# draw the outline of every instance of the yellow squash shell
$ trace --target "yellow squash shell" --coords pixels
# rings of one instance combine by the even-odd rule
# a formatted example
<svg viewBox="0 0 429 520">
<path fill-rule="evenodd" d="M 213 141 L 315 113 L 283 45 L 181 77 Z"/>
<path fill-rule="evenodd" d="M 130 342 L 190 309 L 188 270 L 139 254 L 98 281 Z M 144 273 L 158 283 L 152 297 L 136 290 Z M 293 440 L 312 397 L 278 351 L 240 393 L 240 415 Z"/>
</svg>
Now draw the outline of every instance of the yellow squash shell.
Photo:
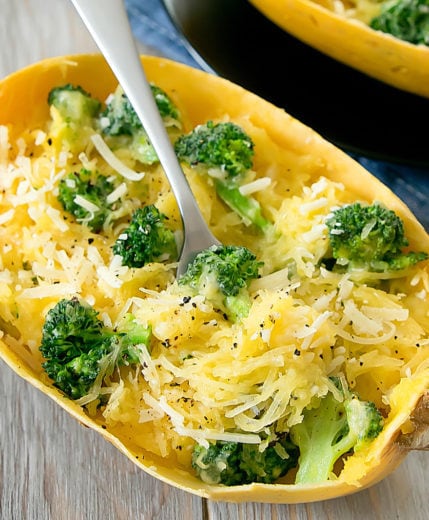
<svg viewBox="0 0 429 520">
<path fill-rule="evenodd" d="M 429 237 L 410 211 L 392 192 L 351 158 L 310 129 L 280 109 L 229 81 L 165 59 L 144 56 L 142 59 L 149 79 L 177 97 L 185 109 L 187 118 L 193 126 L 228 114 L 231 120 L 246 117 L 283 151 L 283 161 L 297 171 L 303 172 L 307 177 L 316 179 L 322 175 L 331 180 L 343 183 L 357 199 L 381 201 L 400 215 L 403 220 L 411 247 L 429 252 Z M 302 486 L 284 483 L 271 485 L 262 484 L 228 487 L 203 483 L 189 471 L 172 466 L 169 462 L 148 452 L 142 456 L 125 432 L 113 434 L 100 420 L 91 418 L 76 403 L 65 397 L 42 377 L 41 371 L 32 366 L 29 353 L 16 350 L 5 334 L 0 342 L 0 356 L 20 376 L 55 401 L 80 422 L 93 429 L 114 445 L 143 470 L 160 480 L 194 494 L 212 499 L 237 502 L 254 501 L 277 503 L 301 503 L 328 499 L 349 494 L 378 482 L 396 468 L 413 446 L 412 433 L 418 430 L 412 421 L 419 403 L 425 395 L 429 384 L 429 370 L 423 371 L 416 377 L 404 379 L 392 395 L 392 416 L 382 433 L 365 456 L 347 468 L 348 479 L 339 481 L 331 481 L 318 485 Z M 48 118 L 47 95 L 52 87 L 67 83 L 78 84 L 103 101 L 118 83 L 101 55 L 81 55 L 48 59 L 12 74 L 0 83 L 0 124 L 9 126 L 12 138 L 26 129 L 36 127 Z"/>
<path fill-rule="evenodd" d="M 429 47 L 422 45 L 415 45 L 401 40 L 383 32 L 374 30 L 362 21 L 333 12 L 334 3 L 315 0 L 248 0 L 264 15 L 280 27 L 300 40 L 331 57 L 374 78 L 399 89 L 429 98 Z"/>
</svg>

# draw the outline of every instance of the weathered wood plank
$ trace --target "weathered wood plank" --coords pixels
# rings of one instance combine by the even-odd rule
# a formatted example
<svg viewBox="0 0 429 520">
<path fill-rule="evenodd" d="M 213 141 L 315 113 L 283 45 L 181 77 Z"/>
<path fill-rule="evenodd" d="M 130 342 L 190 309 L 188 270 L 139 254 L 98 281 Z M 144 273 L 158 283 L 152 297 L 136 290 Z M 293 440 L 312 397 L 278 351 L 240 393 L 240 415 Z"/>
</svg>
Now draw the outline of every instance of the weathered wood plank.
<svg viewBox="0 0 429 520">
<path fill-rule="evenodd" d="M 115 448 L 93 431 L 81 425 L 42 393 L 20 379 L 1 361 L 0 366 L 0 451 L 1 455 L 0 472 L 0 518 L 7 520 L 19 519 L 72 520 L 100 519 L 107 520 L 170 520 L 177 517 L 179 511 L 184 518 L 202 519 L 201 499 L 167 485 L 144 473 Z"/>
<path fill-rule="evenodd" d="M 259 520 L 263 519 L 282 520 L 418 520 L 427 520 L 428 516 L 427 499 L 425 489 L 425 483 L 429 470 L 429 458 L 426 453 L 413 452 L 399 468 L 385 480 L 371 488 L 343 498 L 307 504 L 287 505 L 261 504 L 256 503 L 234 504 L 208 502 L 207 507 L 209 520 L 233 519 L 240 520 Z"/>
</svg>

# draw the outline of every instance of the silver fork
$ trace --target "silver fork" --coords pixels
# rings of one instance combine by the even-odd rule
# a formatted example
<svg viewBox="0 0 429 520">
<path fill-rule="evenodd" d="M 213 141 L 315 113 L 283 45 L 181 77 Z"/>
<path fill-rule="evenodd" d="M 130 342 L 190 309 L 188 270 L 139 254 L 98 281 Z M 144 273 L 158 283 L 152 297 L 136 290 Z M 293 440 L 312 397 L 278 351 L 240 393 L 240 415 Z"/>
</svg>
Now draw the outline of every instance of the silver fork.
<svg viewBox="0 0 429 520">
<path fill-rule="evenodd" d="M 184 273 L 189 263 L 199 251 L 220 243 L 209 230 L 178 160 L 159 113 L 143 68 L 131 29 L 123 0 L 71 0 L 80 16 L 119 82 L 137 114 L 161 163 L 177 202 L 181 214 L 184 236 L 177 269 L 177 277 Z"/>
</svg>

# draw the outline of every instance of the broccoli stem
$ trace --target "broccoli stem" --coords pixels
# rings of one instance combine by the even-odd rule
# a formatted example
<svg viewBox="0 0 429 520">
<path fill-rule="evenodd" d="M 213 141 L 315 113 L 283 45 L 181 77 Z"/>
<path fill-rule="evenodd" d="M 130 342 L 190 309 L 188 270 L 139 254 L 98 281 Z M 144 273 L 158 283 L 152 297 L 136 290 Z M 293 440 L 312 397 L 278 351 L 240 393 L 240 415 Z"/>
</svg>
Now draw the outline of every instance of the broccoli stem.
<svg viewBox="0 0 429 520">
<path fill-rule="evenodd" d="M 343 392 L 344 400 L 340 401 L 330 392 L 320 400 L 319 406 L 305 409 L 301 423 L 292 426 L 290 433 L 292 442 L 299 447 L 299 468 L 297 472 L 295 484 L 313 484 L 327 481 L 330 477 L 336 462 L 343 455 L 350 451 L 357 451 L 377 437 L 383 428 L 383 418 L 373 402 L 363 401 L 345 389 Z"/>
<path fill-rule="evenodd" d="M 264 232 L 265 232 L 273 225 L 263 217 L 259 203 L 254 198 L 243 195 L 240 191 L 238 186 L 234 186 L 228 183 L 217 180 L 215 184 L 218 195 L 232 210 L 239 214 L 244 221 L 255 225 Z"/>
<path fill-rule="evenodd" d="M 333 395 L 329 395 L 321 400 L 320 407 L 310 410 L 306 410 L 303 423 L 295 426 L 292 431 L 292 439 L 300 448 L 299 468 L 297 472 L 295 483 L 300 484 L 323 482 L 328 480 L 333 468 L 335 462 L 342 453 L 340 449 L 344 446 L 338 447 L 334 444 L 336 439 L 346 424 L 342 408 L 332 396 Z"/>
</svg>

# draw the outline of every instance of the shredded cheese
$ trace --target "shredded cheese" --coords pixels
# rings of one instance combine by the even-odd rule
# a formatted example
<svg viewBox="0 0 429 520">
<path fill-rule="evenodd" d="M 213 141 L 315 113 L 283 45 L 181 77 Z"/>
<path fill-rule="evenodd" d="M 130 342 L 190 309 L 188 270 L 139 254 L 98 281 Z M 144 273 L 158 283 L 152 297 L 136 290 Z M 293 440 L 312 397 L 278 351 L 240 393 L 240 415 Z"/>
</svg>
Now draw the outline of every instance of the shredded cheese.
<svg viewBox="0 0 429 520">
<path fill-rule="evenodd" d="M 113 169 L 119 173 L 125 178 L 129 180 L 135 181 L 139 181 L 144 177 L 144 173 L 142 172 L 139 173 L 132 170 L 126 166 L 123 162 L 119 160 L 106 144 L 100 134 L 93 134 L 91 139 L 95 147 L 100 154 L 104 159 Z"/>
</svg>

